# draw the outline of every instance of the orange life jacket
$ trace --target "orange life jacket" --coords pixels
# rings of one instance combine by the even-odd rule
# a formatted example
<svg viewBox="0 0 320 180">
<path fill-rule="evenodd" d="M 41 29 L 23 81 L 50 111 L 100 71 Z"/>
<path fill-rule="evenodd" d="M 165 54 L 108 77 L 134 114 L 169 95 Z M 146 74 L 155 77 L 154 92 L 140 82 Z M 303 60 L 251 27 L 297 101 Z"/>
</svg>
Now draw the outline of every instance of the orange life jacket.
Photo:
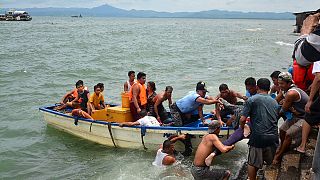
<svg viewBox="0 0 320 180">
<path fill-rule="evenodd" d="M 142 106 L 146 104 L 147 104 L 147 97 L 146 88 L 138 82 L 135 82 L 130 89 L 129 94 L 129 98 L 130 102 L 132 102 L 133 92 L 133 87 L 137 85 L 139 86 L 140 92 L 137 98 L 139 104 Z"/>
<path fill-rule="evenodd" d="M 312 73 L 313 63 L 312 65 L 308 67 L 301 66 L 296 62 L 298 61 L 294 60 L 293 67 L 293 80 L 295 84 L 298 87 L 303 90 L 306 91 L 311 84 L 314 78 L 314 76 Z"/>
</svg>

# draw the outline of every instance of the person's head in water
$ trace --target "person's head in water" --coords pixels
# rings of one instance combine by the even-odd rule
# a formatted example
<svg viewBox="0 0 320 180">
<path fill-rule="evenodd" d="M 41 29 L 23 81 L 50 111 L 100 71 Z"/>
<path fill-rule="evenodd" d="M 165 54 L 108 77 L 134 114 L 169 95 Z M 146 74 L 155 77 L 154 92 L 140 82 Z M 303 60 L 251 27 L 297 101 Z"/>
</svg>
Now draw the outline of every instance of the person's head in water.
<svg viewBox="0 0 320 180">
<path fill-rule="evenodd" d="M 278 79 L 278 83 L 281 90 L 286 91 L 291 87 L 293 83 L 292 76 L 289 72 L 283 72 L 279 74 Z"/>
<path fill-rule="evenodd" d="M 278 77 L 281 72 L 279 71 L 274 71 L 270 76 L 272 80 L 274 85 L 278 86 L 279 85 L 278 82 Z"/>
<path fill-rule="evenodd" d="M 104 84 L 102 83 L 98 83 L 97 86 L 100 87 L 102 93 L 104 90 Z"/>
<path fill-rule="evenodd" d="M 248 77 L 245 81 L 245 85 L 246 89 L 250 94 L 251 95 L 255 95 L 257 92 L 257 87 L 255 78 L 251 77 Z"/>
<path fill-rule="evenodd" d="M 156 86 L 154 82 L 153 81 L 149 81 L 147 84 L 147 90 L 148 92 L 152 92 L 156 91 Z"/>
<path fill-rule="evenodd" d="M 78 91 L 78 92 L 82 93 L 84 90 L 84 85 L 82 84 L 84 84 L 82 80 L 78 80 L 76 83 L 76 87 Z"/>
<path fill-rule="evenodd" d="M 134 81 L 135 77 L 135 71 L 129 71 L 128 74 L 129 80 L 130 82 Z"/>
<path fill-rule="evenodd" d="M 205 83 L 202 81 L 201 81 L 197 83 L 196 87 L 196 91 L 200 96 L 204 98 L 206 94 L 208 91 L 207 91 Z"/>
<path fill-rule="evenodd" d="M 174 144 L 169 140 L 165 140 L 163 143 L 162 149 L 164 150 L 162 151 L 168 154 L 173 154 L 174 152 Z"/>
<path fill-rule="evenodd" d="M 165 90 L 165 94 L 164 95 L 168 98 L 172 96 L 173 88 L 172 86 L 166 86 Z"/>
<path fill-rule="evenodd" d="M 98 97 L 101 92 L 101 90 L 100 86 L 96 85 L 94 87 L 94 92 Z"/>
<path fill-rule="evenodd" d="M 226 98 L 229 96 L 230 92 L 229 88 L 228 88 L 227 84 L 221 84 L 219 87 L 220 94 L 221 98 L 225 99 Z"/>
<path fill-rule="evenodd" d="M 270 87 L 271 83 L 269 79 L 265 78 L 260 78 L 257 82 L 257 84 L 258 90 L 266 92 L 269 92 L 270 91 Z"/>
<path fill-rule="evenodd" d="M 139 82 L 139 83 L 143 85 L 144 83 L 145 85 L 146 79 L 146 74 L 142 72 L 139 72 L 137 75 L 137 79 Z"/>
</svg>

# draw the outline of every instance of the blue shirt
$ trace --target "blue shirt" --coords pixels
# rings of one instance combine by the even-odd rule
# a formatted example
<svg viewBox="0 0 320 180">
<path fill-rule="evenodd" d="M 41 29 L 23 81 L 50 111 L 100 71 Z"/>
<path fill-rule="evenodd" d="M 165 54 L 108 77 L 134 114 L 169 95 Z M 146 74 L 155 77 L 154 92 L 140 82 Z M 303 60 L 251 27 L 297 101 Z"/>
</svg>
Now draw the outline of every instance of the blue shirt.
<svg viewBox="0 0 320 180">
<path fill-rule="evenodd" d="M 177 107 L 179 108 L 182 113 L 191 113 L 196 110 L 200 106 L 204 104 L 195 101 L 201 96 L 195 92 L 190 92 L 188 95 L 182 98 L 177 101 L 176 102 Z"/>
</svg>

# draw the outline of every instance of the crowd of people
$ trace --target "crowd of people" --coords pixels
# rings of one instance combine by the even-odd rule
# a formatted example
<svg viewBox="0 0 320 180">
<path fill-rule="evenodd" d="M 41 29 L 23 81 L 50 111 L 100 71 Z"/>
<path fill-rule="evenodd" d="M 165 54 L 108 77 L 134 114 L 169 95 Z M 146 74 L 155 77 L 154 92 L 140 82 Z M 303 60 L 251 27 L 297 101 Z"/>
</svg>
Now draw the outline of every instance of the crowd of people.
<svg viewBox="0 0 320 180">
<path fill-rule="evenodd" d="M 120 127 L 137 125 L 148 126 L 183 126 L 199 120 L 208 126 L 208 134 L 204 136 L 196 151 L 191 171 L 194 179 L 227 179 L 230 175 L 230 170 L 217 170 L 210 168 L 214 158 L 222 153 L 226 153 L 233 149 L 235 143 L 245 138 L 249 138 L 248 171 L 249 179 L 256 179 L 257 171 L 265 165 L 276 164 L 280 163 L 282 157 L 288 150 L 292 149 L 304 154 L 310 129 L 320 124 L 320 101 L 319 97 L 320 77 L 320 27 L 319 23 L 320 13 L 309 16 L 304 22 L 299 39 L 296 41 L 293 56 L 293 72 L 273 71 L 270 76 L 274 84 L 267 78 L 256 79 L 252 77 L 247 78 L 244 83 L 247 91 L 245 95 L 230 89 L 227 84 L 220 84 L 219 93 L 216 97 L 208 96 L 205 83 L 201 81 L 196 84 L 196 89 L 175 102 L 172 101 L 173 87 L 168 85 L 161 93 L 156 94 L 156 84 L 150 80 L 145 88 L 146 74 L 140 71 L 136 77 L 134 71 L 128 71 L 128 80 L 124 84 L 124 91 L 129 93 L 130 109 L 134 122 L 121 123 Z M 100 83 L 94 86 L 94 92 L 91 96 L 81 80 L 76 83 L 76 88 L 64 96 L 57 110 L 62 109 L 68 106 L 74 108 L 72 114 L 90 119 L 95 110 L 105 108 L 103 93 L 104 85 Z M 175 161 L 173 143 L 180 139 L 186 139 L 186 134 L 166 140 L 157 152 L 154 165 L 163 166 L 172 165 Z M 226 140 L 221 142 L 218 136 L 222 125 L 234 127 L 236 131 Z M 320 167 L 318 160 L 320 152 L 319 136 L 313 164 L 313 170 L 318 178 Z M 208 122 L 203 115 L 203 106 L 215 104 L 213 111 L 214 117 Z M 171 116 L 169 116 L 164 104 L 167 100 Z M 282 117 L 285 122 L 278 128 L 278 120 Z"/>
</svg>

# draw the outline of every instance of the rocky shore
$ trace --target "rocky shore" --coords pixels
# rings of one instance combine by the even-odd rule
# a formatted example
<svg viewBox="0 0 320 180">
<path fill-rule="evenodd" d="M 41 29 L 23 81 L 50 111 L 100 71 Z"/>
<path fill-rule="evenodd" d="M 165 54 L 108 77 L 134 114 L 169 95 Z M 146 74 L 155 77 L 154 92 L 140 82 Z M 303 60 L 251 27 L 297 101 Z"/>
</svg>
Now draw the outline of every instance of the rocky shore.
<svg viewBox="0 0 320 180">
<path fill-rule="evenodd" d="M 290 152 L 285 153 L 280 164 L 278 165 L 273 165 L 266 167 L 262 171 L 258 171 L 257 175 L 257 179 L 262 180 L 262 179 L 271 180 L 312 180 L 311 168 L 314 154 L 314 150 L 316 145 L 318 130 L 317 128 L 313 128 L 311 132 L 309 138 L 306 148 L 306 153 L 304 154 L 299 153 L 293 150 L 289 151 Z M 246 161 L 242 167 L 235 179 L 240 180 L 247 180 L 247 166 Z"/>
</svg>

